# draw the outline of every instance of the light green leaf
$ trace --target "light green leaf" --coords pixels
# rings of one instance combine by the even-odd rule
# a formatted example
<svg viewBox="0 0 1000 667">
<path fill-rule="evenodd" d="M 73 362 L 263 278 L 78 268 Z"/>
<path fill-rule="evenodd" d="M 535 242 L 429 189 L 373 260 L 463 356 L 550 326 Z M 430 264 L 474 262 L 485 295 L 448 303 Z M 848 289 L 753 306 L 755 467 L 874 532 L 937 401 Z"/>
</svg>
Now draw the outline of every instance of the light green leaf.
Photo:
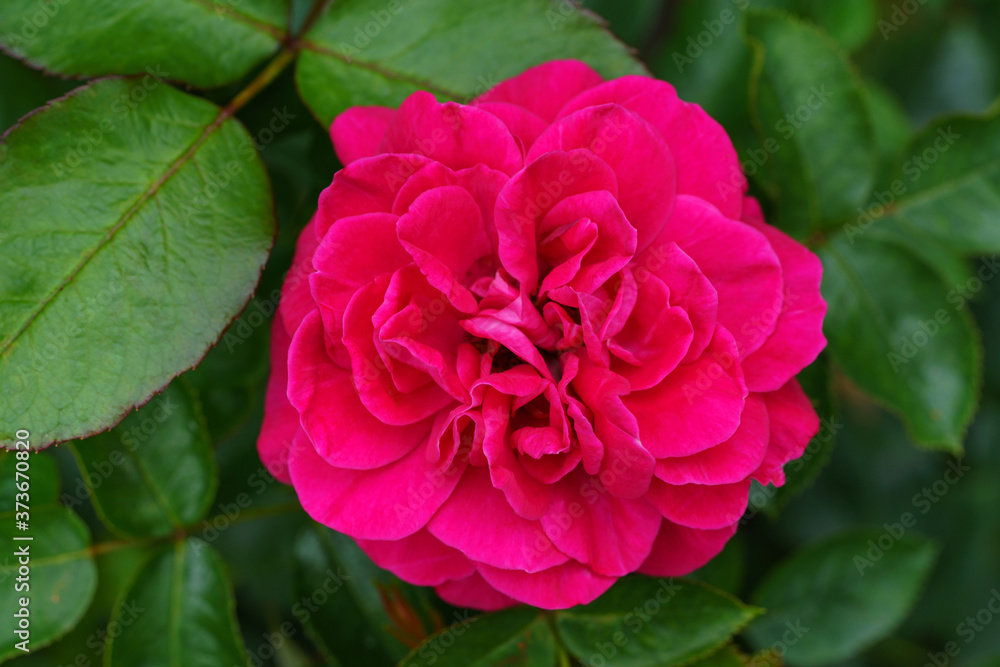
<svg viewBox="0 0 1000 667">
<path fill-rule="evenodd" d="M 957 453 L 962 452 L 962 437 L 975 409 L 981 376 L 982 354 L 977 332 L 961 295 L 938 277 L 933 270 L 901 247 L 864 236 L 852 243 L 844 236 L 838 235 L 819 251 L 824 266 L 823 295 L 829 306 L 824 328 L 834 360 L 860 387 L 901 415 L 917 443 Z"/>
<path fill-rule="evenodd" d="M 221 559 L 207 544 L 193 538 L 177 542 L 157 551 L 137 573 L 130 587 L 123 592 L 111 617 L 111 623 L 119 632 L 108 633 L 105 667 L 172 667 L 179 664 L 188 667 L 214 667 L 247 664 L 247 654 L 236 622 L 234 601 Z"/>
<path fill-rule="evenodd" d="M 754 603 L 766 607 L 767 613 L 752 623 L 745 634 L 760 649 L 782 643 L 788 663 L 807 665 L 828 664 L 847 659 L 888 634 L 902 621 L 915 601 L 935 560 L 936 549 L 927 539 L 907 533 L 900 523 L 898 532 L 873 530 L 839 536 L 814 545 L 796 554 L 770 572 L 753 596 Z"/>
<path fill-rule="evenodd" d="M 147 88 L 141 80 L 104 79 L 79 89 L 22 121 L 0 147 L 0 235 L 5 235 L 0 251 L 0 381 L 6 396 L 0 407 L 0 445 L 11 442 L 16 429 L 30 423 L 37 446 L 93 434 L 118 422 L 133 406 L 142 405 L 174 376 L 197 363 L 251 295 L 266 259 L 275 228 L 269 182 L 251 139 L 241 125 L 212 104 L 161 84 Z M 144 90 L 145 100 L 131 111 L 122 101 Z"/>
<path fill-rule="evenodd" d="M 332 4 L 305 36 L 304 49 L 297 66 L 296 80 L 303 99 L 325 127 L 345 108 L 355 105 L 397 105 L 415 90 L 427 90 L 442 99 L 469 99 L 529 67 L 549 60 L 575 58 L 586 61 L 607 78 L 646 72 L 642 65 L 592 15 L 580 12 L 572 3 L 549 0 L 502 0 L 474 3 L 463 0 L 348 0 Z"/>
<path fill-rule="evenodd" d="M 22 609 L 20 598 L 29 599 L 29 650 L 34 651 L 53 642 L 67 633 L 79 622 L 94 596 L 97 582 L 97 571 L 90 550 L 90 535 L 84 523 L 71 511 L 59 505 L 31 508 L 28 531 L 16 530 L 14 512 L 0 513 L 0 538 L 5 546 L 5 554 L 0 562 L 0 615 L 4 620 L 4 628 L 10 628 L 0 649 L 0 660 L 25 654 L 14 646 L 25 638 L 15 636 L 15 613 Z M 16 552 L 26 546 L 30 559 L 27 579 L 19 572 L 20 562 Z M 14 537 L 32 536 L 31 541 L 14 541 Z"/>
<path fill-rule="evenodd" d="M 167 535 L 202 518 L 212 502 L 217 484 L 216 467 L 198 402 L 183 380 L 174 382 L 144 407 L 131 414 L 115 428 L 82 441 L 72 442 L 70 446 L 89 490 L 94 507 L 105 524 L 119 535 L 138 537 Z"/>
<path fill-rule="evenodd" d="M 666 667 L 683 664 L 709 654 L 725 643 L 762 610 L 744 604 L 727 594 L 695 581 L 679 579 L 656 579 L 631 575 L 619 581 L 606 593 L 588 605 L 556 612 L 556 624 L 558 635 L 569 651 L 587 664 L 593 664 L 598 657 L 608 660 L 613 656 L 616 667 Z"/>
<path fill-rule="evenodd" d="M 751 81 L 751 107 L 756 119 L 762 150 L 766 151 L 769 174 L 773 175 L 778 193 L 778 225 L 799 237 L 844 220 L 853 215 L 866 201 L 874 183 L 877 158 L 873 133 L 859 78 L 838 48 L 827 35 L 813 26 L 785 14 L 772 11 L 750 11 L 746 19 L 746 33 L 755 51 L 754 74 Z"/>
<path fill-rule="evenodd" d="M 140 74 L 180 81 L 199 87 L 219 86 L 239 80 L 254 66 L 276 50 L 284 37 L 287 17 L 287 0 L 160 0 L 138 3 L 131 0 L 60 0 L 41 4 L 36 0 L 6 0 L 0 16 L 0 46 L 32 65 L 60 75 L 88 77 L 116 74 Z"/>
<path fill-rule="evenodd" d="M 556 647 L 550 624 L 544 613 L 536 609 L 522 606 L 499 612 L 466 618 L 429 638 L 400 663 L 400 667 L 412 667 L 433 664 L 443 667 L 492 667 L 496 665 L 520 665 L 546 667 L 555 665 Z"/>
</svg>

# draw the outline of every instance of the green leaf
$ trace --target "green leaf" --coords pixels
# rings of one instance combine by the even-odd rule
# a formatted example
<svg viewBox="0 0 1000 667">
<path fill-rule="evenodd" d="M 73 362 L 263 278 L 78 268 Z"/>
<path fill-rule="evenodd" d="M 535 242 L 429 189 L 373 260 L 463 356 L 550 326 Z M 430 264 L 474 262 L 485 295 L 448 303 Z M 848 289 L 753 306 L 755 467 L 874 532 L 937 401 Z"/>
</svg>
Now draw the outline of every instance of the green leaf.
<svg viewBox="0 0 1000 667">
<path fill-rule="evenodd" d="M 594 664 L 595 659 L 602 658 L 619 667 L 665 667 L 682 664 L 708 654 L 726 642 L 762 610 L 746 605 L 727 594 L 695 581 L 679 579 L 655 579 L 631 575 L 619 581 L 605 594 L 589 605 L 556 612 L 556 626 L 560 638 L 569 651 L 587 664 Z"/>
<path fill-rule="evenodd" d="M 912 128 L 904 110 L 898 100 L 889 91 L 873 80 L 865 80 L 865 94 L 879 156 L 878 174 L 880 179 L 890 172 L 898 156 L 911 138 Z"/>
<path fill-rule="evenodd" d="M 9 631 L 0 649 L 0 661 L 24 654 L 13 645 L 23 640 L 14 636 L 15 612 L 21 609 L 20 598 L 28 598 L 30 640 L 27 647 L 33 651 L 51 643 L 71 630 L 80 620 L 94 596 L 97 580 L 97 571 L 90 550 L 90 535 L 84 523 L 71 511 L 58 504 L 31 508 L 28 531 L 15 529 L 15 515 L 11 512 L 0 513 L 0 536 L 6 552 L 0 565 L 0 615 Z M 24 580 L 18 572 L 20 565 L 16 550 L 28 547 L 30 560 L 28 580 Z M 14 537 L 32 536 L 32 541 L 14 541 Z M 19 591 L 17 586 L 30 587 Z"/>
<path fill-rule="evenodd" d="M 202 87 L 220 86 L 240 79 L 258 63 L 276 50 L 285 36 L 284 24 L 287 19 L 287 2 L 279 0 L 161 0 L 139 3 L 128 0 L 64 0 L 42 4 L 34 0 L 7 0 L 0 16 L 0 47 L 32 65 L 60 75 L 90 77 L 114 74 L 149 74 Z"/>
<path fill-rule="evenodd" d="M 416 649 L 400 663 L 400 667 L 412 667 L 433 664 L 442 667 L 492 667 L 496 665 L 520 665 L 544 667 L 556 665 L 556 644 L 549 622 L 544 612 L 528 607 L 517 607 L 505 611 L 466 618 L 434 635 Z"/>
<path fill-rule="evenodd" d="M 859 78 L 832 40 L 820 30 L 788 15 L 771 11 L 752 11 L 746 16 L 746 33 L 756 53 L 750 96 L 761 145 L 778 191 L 778 225 L 799 237 L 851 217 L 866 201 L 874 182 L 877 158 L 873 133 Z"/>
<path fill-rule="evenodd" d="M 707 657 L 690 664 L 690 667 L 747 667 L 748 662 L 744 656 L 735 648 L 731 646 L 727 646 Z M 750 663 L 757 667 L 766 667 L 766 664 L 756 663 Z"/>
<path fill-rule="evenodd" d="M 982 354 L 975 327 L 960 293 L 946 285 L 927 265 L 896 245 L 865 237 L 852 242 L 839 234 L 819 251 L 824 266 L 823 295 L 829 306 L 824 328 L 832 357 L 861 388 L 902 416 L 915 442 L 959 454 L 962 450 L 962 436 L 974 412 L 981 378 Z"/>
<path fill-rule="evenodd" d="M 217 443 L 234 434 L 249 418 L 264 393 L 269 369 L 269 343 L 270 319 L 280 299 L 280 291 L 277 287 L 269 296 L 256 296 L 224 333 L 219 344 L 212 348 L 195 369 L 185 374 L 184 378 L 196 389 L 203 407 L 212 441 Z"/>
<path fill-rule="evenodd" d="M 0 444 L 10 443 L 17 428 L 30 424 L 38 446 L 93 434 L 118 422 L 132 407 L 141 405 L 180 372 L 196 364 L 250 297 L 267 257 L 275 228 L 269 182 L 251 139 L 239 123 L 212 104 L 161 84 L 149 88 L 140 80 L 104 79 L 83 87 L 26 118 L 0 144 L 0 231 L 0 377 L 7 398 L 0 407 Z M 146 98 L 132 110 L 121 101 L 141 90 Z"/>
<path fill-rule="evenodd" d="M 845 230 L 849 237 L 857 237 L 870 231 L 897 237 L 908 237 L 922 244 L 938 246 L 953 253 L 978 254 L 1000 252 L 1000 226 L 996 223 L 1000 214 L 1000 111 L 983 117 L 952 116 L 939 119 L 920 133 L 902 150 L 884 188 L 876 191 L 871 202 Z"/>
<path fill-rule="evenodd" d="M 789 663 L 808 665 L 838 662 L 856 654 L 888 634 L 902 621 L 915 601 L 935 560 L 936 549 L 927 538 L 905 534 L 907 529 L 900 524 L 882 531 L 874 530 L 841 535 L 814 545 L 796 554 L 770 572 L 753 596 L 754 603 L 767 608 L 767 613 L 749 625 L 746 635 L 756 647 L 767 647 L 784 642 L 785 657 Z"/>
<path fill-rule="evenodd" d="M 304 100 L 324 126 L 328 126 L 336 115 L 352 105 L 397 105 L 415 90 L 427 90 L 442 99 L 466 100 L 534 65 L 553 59 L 577 58 L 586 62 L 607 78 L 646 72 L 642 65 L 592 15 L 581 12 L 571 3 L 546 0 L 502 0 L 476 3 L 460 0 L 349 0 L 332 4 L 305 36 L 304 49 L 297 64 L 296 80 Z"/>
<path fill-rule="evenodd" d="M 44 104 L 50 99 L 66 93 L 78 84 L 47 76 L 40 72 L 30 69 L 22 63 L 0 53 L 0 88 L 6 92 L 0 99 L 0 133 L 11 126 L 21 117 L 33 109 Z M 16 91 L 16 94 L 11 94 L 6 91 Z"/>
<path fill-rule="evenodd" d="M 805 15 L 812 19 L 836 40 L 844 49 L 853 50 L 865 44 L 875 31 L 879 8 L 874 0 L 840 0 L 833 2 L 826 0 L 799 0 Z"/>
<path fill-rule="evenodd" d="M 0 512 L 10 512 L 15 510 L 17 484 L 28 482 L 30 507 L 38 507 L 55 503 L 58 499 L 61 486 L 59 474 L 52 455 L 36 451 L 29 454 L 29 458 L 21 464 L 22 471 L 17 469 L 18 460 L 15 451 L 0 450 Z M 24 476 L 17 476 L 18 471 Z"/>
<path fill-rule="evenodd" d="M 112 615 L 109 630 L 113 625 L 119 632 L 108 632 L 105 667 L 171 667 L 178 664 L 187 667 L 213 667 L 248 664 L 247 652 L 242 642 L 235 615 L 235 605 L 221 559 L 207 544 L 193 538 L 185 541 L 178 541 L 157 551 L 137 573 L 130 587 L 123 592 Z"/>
<path fill-rule="evenodd" d="M 211 503 L 217 486 L 216 467 L 200 408 L 192 392 L 183 381 L 174 381 L 158 396 L 114 428 L 85 440 L 71 443 L 70 447 L 89 490 L 96 511 L 106 525 L 119 535 L 137 537 L 168 535 L 203 518 Z"/>
<path fill-rule="evenodd" d="M 424 591 L 408 585 L 374 565 L 351 539 L 320 526 L 315 526 L 302 532 L 295 544 L 297 593 L 304 618 L 300 617 L 309 635 L 329 660 L 336 660 L 345 665 L 363 664 L 370 665 L 395 664 L 426 636 L 422 616 L 427 615 L 428 597 Z M 390 614 L 388 607 L 390 603 L 408 612 L 404 615 Z M 404 616 L 408 622 L 403 628 L 400 622 Z"/>
</svg>

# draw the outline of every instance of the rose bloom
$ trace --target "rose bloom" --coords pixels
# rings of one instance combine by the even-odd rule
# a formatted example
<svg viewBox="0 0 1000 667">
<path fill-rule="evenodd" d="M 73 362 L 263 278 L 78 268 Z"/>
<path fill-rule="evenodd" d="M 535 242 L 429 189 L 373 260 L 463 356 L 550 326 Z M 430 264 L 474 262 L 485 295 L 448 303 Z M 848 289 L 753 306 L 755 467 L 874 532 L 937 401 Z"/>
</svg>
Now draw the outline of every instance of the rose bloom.
<svg viewBox="0 0 1000 667">
<path fill-rule="evenodd" d="M 727 133 L 698 106 L 681 101 L 668 83 L 634 75 L 606 81 L 580 61 L 546 62 L 500 84 L 470 104 L 440 103 L 426 91 L 412 94 L 397 109 L 355 106 L 332 124 L 334 148 L 345 166 L 321 195 L 316 216 L 301 234 L 273 329 L 270 380 L 258 451 L 273 475 L 293 486 L 306 512 L 317 521 L 353 538 L 374 562 L 413 584 L 434 586 L 443 599 L 457 605 L 493 610 L 520 602 L 544 608 L 563 608 L 592 601 L 628 572 L 677 577 L 702 566 L 721 550 L 747 507 L 751 480 L 781 486 L 784 463 L 800 456 L 819 426 L 815 411 L 794 376 L 824 348 L 820 261 L 802 245 L 765 223 L 758 203 L 745 195 L 747 185 Z"/>
</svg>

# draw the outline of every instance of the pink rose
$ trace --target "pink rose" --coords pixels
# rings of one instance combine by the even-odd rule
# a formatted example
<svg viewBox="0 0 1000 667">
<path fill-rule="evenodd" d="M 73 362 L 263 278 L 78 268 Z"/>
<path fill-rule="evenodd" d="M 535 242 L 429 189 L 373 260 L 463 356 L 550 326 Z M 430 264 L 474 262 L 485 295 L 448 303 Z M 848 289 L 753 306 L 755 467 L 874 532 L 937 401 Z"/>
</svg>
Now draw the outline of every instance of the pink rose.
<svg viewBox="0 0 1000 667">
<path fill-rule="evenodd" d="M 803 246 L 764 222 L 757 201 L 745 197 L 746 183 L 728 135 L 700 107 L 681 101 L 668 83 L 634 75 L 607 82 L 580 61 L 547 62 L 503 83 L 468 105 L 438 102 L 427 92 L 412 93 L 399 108 L 350 108 L 332 123 L 333 144 L 345 165 L 321 197 L 317 214 L 301 236 L 273 330 L 271 377 L 259 450 L 270 471 L 293 487 L 312 518 L 355 539 L 376 563 L 412 583 L 432 586 L 450 603 L 492 610 L 519 602 L 558 609 L 590 602 L 631 571 L 666 577 L 687 574 L 713 558 L 733 534 L 747 504 L 751 480 L 781 485 L 783 463 L 800 456 L 819 426 L 817 416 L 794 376 L 824 348 L 820 261 Z"/>
</svg>

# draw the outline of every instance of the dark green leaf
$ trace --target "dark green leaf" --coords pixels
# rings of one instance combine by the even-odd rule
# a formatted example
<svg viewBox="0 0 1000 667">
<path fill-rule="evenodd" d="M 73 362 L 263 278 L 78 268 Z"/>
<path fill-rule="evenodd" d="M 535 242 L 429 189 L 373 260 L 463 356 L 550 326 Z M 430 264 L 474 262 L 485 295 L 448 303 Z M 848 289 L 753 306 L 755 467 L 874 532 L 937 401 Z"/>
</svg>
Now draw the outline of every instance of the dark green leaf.
<svg viewBox="0 0 1000 667">
<path fill-rule="evenodd" d="M 90 550 L 90 536 L 84 523 L 71 511 L 59 505 L 31 508 L 28 531 L 17 531 L 13 512 L 0 513 L 0 538 L 5 546 L 6 554 L 0 562 L 0 612 L 6 628 L 10 628 L 0 649 L 0 661 L 23 653 L 14 646 L 25 637 L 14 638 L 15 612 L 21 609 L 20 598 L 28 598 L 30 640 L 26 647 L 33 651 L 53 642 L 67 633 L 78 623 L 93 598 L 97 582 L 97 571 Z M 18 571 L 21 564 L 15 552 L 23 547 L 28 547 L 30 572 L 26 579 Z M 32 541 L 13 541 L 14 537 L 32 536 Z"/>
<path fill-rule="evenodd" d="M 812 19 L 834 38 L 845 49 L 854 50 L 866 42 L 875 31 L 879 8 L 874 0 L 838 0 L 834 2 L 827 0 L 799 0 L 804 15 Z"/>
<path fill-rule="evenodd" d="M 26 66 L 22 63 L 0 53 L 0 89 L 5 90 L 4 95 L 0 96 L 0 133 L 16 123 L 19 118 L 55 97 L 66 93 L 77 84 L 47 76 Z"/>
<path fill-rule="evenodd" d="M 492 667 L 496 665 L 523 665 L 533 667 L 548 667 L 556 664 L 556 646 L 549 622 L 543 612 L 527 607 L 517 607 L 504 611 L 467 618 L 432 636 L 400 663 L 400 667 L 413 667 L 432 664 L 442 667 Z"/>
<path fill-rule="evenodd" d="M 1000 214 L 1000 112 L 983 117 L 955 116 L 940 119 L 921 132 L 902 151 L 884 189 L 877 190 L 869 207 L 844 229 L 849 237 L 856 237 L 870 230 L 894 236 L 915 238 L 922 244 L 933 244 L 956 253 L 977 254 L 1000 252 L 1000 226 L 996 223 Z"/>
<path fill-rule="evenodd" d="M 591 15 L 580 12 L 573 3 L 544 0 L 500 0 L 473 4 L 465 0 L 349 0 L 333 4 L 306 35 L 305 49 L 298 61 L 296 79 L 304 100 L 324 126 L 350 105 L 397 105 L 409 94 L 417 90 L 431 91 L 441 99 L 468 99 L 538 63 L 554 59 L 576 58 L 586 61 L 606 77 L 645 73 L 641 64 Z"/>
<path fill-rule="evenodd" d="M 124 591 L 112 615 L 111 625 L 117 624 L 118 633 L 109 632 L 105 665 L 109 667 L 172 667 L 179 664 L 188 667 L 225 667 L 249 664 L 236 621 L 234 603 L 221 559 L 207 544 L 195 539 L 176 542 L 157 551 L 136 575 L 130 587 Z"/>
<path fill-rule="evenodd" d="M 879 156 L 878 176 L 881 180 L 889 172 L 905 145 L 911 138 L 912 128 L 903 108 L 890 92 L 874 81 L 865 80 L 865 94 Z"/>
<path fill-rule="evenodd" d="M 731 646 L 727 646 L 705 658 L 690 664 L 690 667 L 746 667 L 748 663 L 738 650 Z M 768 667 L 764 664 L 751 663 L 756 667 Z"/>
<path fill-rule="evenodd" d="M 401 582 L 397 578 L 375 566 L 351 539 L 319 526 L 314 526 L 301 534 L 294 547 L 297 564 L 297 595 L 299 602 L 293 611 L 326 656 L 348 665 L 360 664 L 373 665 L 393 664 L 404 657 L 412 647 L 426 636 L 421 618 L 426 612 L 427 598 L 424 592 Z M 409 623 L 402 628 L 399 615 L 391 615 L 387 605 L 391 604 L 409 610 L 404 616 Z M 447 620 L 461 621 L 468 617 Z"/>
<path fill-rule="evenodd" d="M 850 241 L 840 234 L 819 251 L 824 265 L 823 295 L 829 306 L 824 328 L 834 360 L 863 389 L 897 412 L 905 421 L 916 442 L 958 453 L 962 450 L 962 436 L 974 412 L 981 374 L 981 351 L 977 333 L 962 296 L 941 281 L 929 267 L 898 246 L 866 237 Z"/>
<path fill-rule="evenodd" d="M 751 84 L 751 106 L 757 121 L 761 147 L 766 153 L 778 192 L 778 225 L 799 236 L 844 220 L 853 215 L 866 202 L 874 182 L 877 159 L 872 128 L 859 79 L 831 39 L 813 26 L 782 13 L 754 11 L 747 14 L 746 32 L 756 52 L 755 71 Z"/>
<path fill-rule="evenodd" d="M 257 295 L 224 333 L 221 340 L 194 369 L 183 377 L 196 389 L 203 407 L 212 441 L 217 443 L 232 435 L 247 421 L 265 390 L 268 372 L 270 317 L 274 312 L 280 299 L 280 290 L 276 288 L 272 295 Z"/>
<path fill-rule="evenodd" d="M 15 495 L 18 491 L 16 485 L 25 481 L 29 482 L 30 507 L 39 507 L 57 502 L 61 485 L 57 468 L 51 454 L 39 452 L 31 452 L 27 461 L 27 470 L 20 471 L 25 477 L 18 477 L 16 452 L 0 450 L 0 512 L 15 511 Z"/>
<path fill-rule="evenodd" d="M 0 251 L 0 380 L 8 396 L 0 410 L 0 443 L 9 443 L 20 424 L 31 424 L 38 446 L 84 436 L 114 425 L 131 407 L 143 404 L 175 375 L 197 363 L 250 296 L 267 256 L 275 228 L 268 180 L 249 136 L 239 124 L 211 104 L 159 83 L 149 88 L 137 80 L 105 79 L 84 87 L 22 121 L 0 147 L 0 235 L 5 235 Z M 122 101 L 142 90 L 144 101 L 132 110 Z"/>
<path fill-rule="evenodd" d="M 906 534 L 907 528 L 899 524 L 883 531 L 874 530 L 843 535 L 818 543 L 800 552 L 770 572 L 753 596 L 753 602 L 767 608 L 767 613 L 752 623 L 745 633 L 754 645 L 761 648 L 784 644 L 785 658 L 791 663 L 808 665 L 838 662 L 856 654 L 877 640 L 887 635 L 902 621 L 915 601 L 935 560 L 936 549 L 926 538 Z"/>
<path fill-rule="evenodd" d="M 707 655 L 727 641 L 761 611 L 726 594 L 695 581 L 679 579 L 656 579 L 638 576 L 630 576 L 618 582 L 606 593 L 591 604 L 556 613 L 556 625 L 560 639 L 569 651 L 587 664 L 593 664 L 598 657 L 610 661 L 617 667 L 667 667 L 680 664 Z"/>
<path fill-rule="evenodd" d="M 275 51 L 284 35 L 284 25 L 287 18 L 287 2 L 282 0 L 161 0 L 139 3 L 128 0 L 62 0 L 40 4 L 37 0 L 7 0 L 0 15 L 0 47 L 36 66 L 61 75 L 88 77 L 116 74 L 149 74 L 202 87 L 218 86 L 241 79 L 256 64 Z"/>
<path fill-rule="evenodd" d="M 118 534 L 137 537 L 167 535 L 202 518 L 214 497 L 217 481 L 215 464 L 198 402 L 185 382 L 179 380 L 172 383 L 160 394 L 113 429 L 70 445 L 88 487 L 94 507 L 105 524 Z"/>
</svg>

